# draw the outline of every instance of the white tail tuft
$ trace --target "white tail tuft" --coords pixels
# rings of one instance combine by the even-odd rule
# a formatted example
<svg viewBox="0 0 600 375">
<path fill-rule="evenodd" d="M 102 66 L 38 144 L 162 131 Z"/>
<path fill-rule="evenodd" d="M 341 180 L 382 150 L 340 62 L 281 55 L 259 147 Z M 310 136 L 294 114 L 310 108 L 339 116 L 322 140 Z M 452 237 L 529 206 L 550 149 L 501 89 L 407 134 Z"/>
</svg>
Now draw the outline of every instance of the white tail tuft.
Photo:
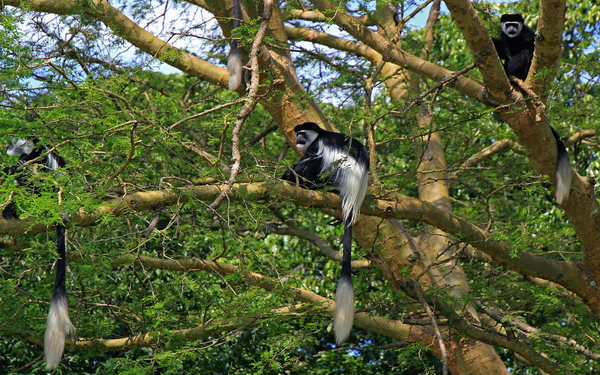
<svg viewBox="0 0 600 375">
<path fill-rule="evenodd" d="M 338 345 L 342 344 L 348 337 L 352 327 L 354 318 L 354 297 L 352 281 L 346 278 L 341 278 L 336 293 L 335 301 L 334 326 L 336 341 Z"/>
<path fill-rule="evenodd" d="M 47 370 L 56 368 L 60 363 L 64 349 L 66 336 L 73 334 L 74 328 L 69 318 L 68 311 L 68 303 L 65 295 L 57 295 L 52 298 L 48 315 L 44 341 L 44 354 Z"/>
<path fill-rule="evenodd" d="M 568 157 L 560 157 L 560 154 L 557 162 L 556 177 L 556 189 L 555 193 L 556 197 L 558 203 L 561 204 L 568 198 L 571 188 L 572 169 Z"/>
<path fill-rule="evenodd" d="M 242 82 L 242 59 L 241 52 L 238 46 L 234 46 L 232 42 L 232 45 L 228 57 L 227 67 L 230 73 L 230 77 L 228 85 L 229 89 L 233 91 L 237 90 L 240 86 Z"/>
</svg>

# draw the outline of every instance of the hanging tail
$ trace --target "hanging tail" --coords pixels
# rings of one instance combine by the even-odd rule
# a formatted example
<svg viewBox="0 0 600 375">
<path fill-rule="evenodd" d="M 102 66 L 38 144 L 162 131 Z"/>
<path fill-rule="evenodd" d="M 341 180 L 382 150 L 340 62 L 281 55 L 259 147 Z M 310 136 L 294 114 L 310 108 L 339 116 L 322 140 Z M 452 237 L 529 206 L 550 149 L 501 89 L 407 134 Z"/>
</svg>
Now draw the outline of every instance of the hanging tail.
<svg viewBox="0 0 600 375">
<path fill-rule="evenodd" d="M 334 327 L 336 342 L 339 345 L 343 343 L 349 335 L 353 324 L 354 314 L 354 296 L 352 280 L 351 263 L 352 227 L 351 216 L 344 221 L 343 250 L 343 254 L 341 274 L 335 298 Z"/>
<path fill-rule="evenodd" d="M 571 189 L 571 184 L 572 170 L 568 153 L 564 144 L 555 130 L 551 127 L 552 132 L 555 138 L 557 146 L 557 155 L 556 182 L 556 189 L 555 193 L 558 204 L 562 204 L 568 197 Z"/>
<path fill-rule="evenodd" d="M 56 226 L 57 242 L 57 250 L 59 257 L 56 266 L 56 279 L 50 305 L 50 309 L 48 314 L 46 330 L 44 340 L 44 354 L 46 365 L 46 369 L 53 369 L 57 367 L 61 360 L 65 344 L 66 336 L 72 334 L 74 328 L 69 318 L 67 297 L 65 284 L 66 276 L 66 248 L 65 229 L 64 225 L 60 224 Z"/>
<path fill-rule="evenodd" d="M 230 77 L 228 85 L 229 89 L 233 91 L 237 90 L 241 86 L 242 80 L 242 56 L 238 40 L 233 39 L 230 44 L 230 48 L 228 58 L 227 67 L 230 73 Z M 233 16 L 231 33 L 233 38 L 235 30 L 240 26 L 240 20 L 242 17 L 240 0 L 233 0 Z"/>
<path fill-rule="evenodd" d="M 344 189 L 340 189 L 340 193 L 342 200 L 342 212 L 344 221 L 343 250 L 343 254 L 341 274 L 335 299 L 334 326 L 336 341 L 338 345 L 342 344 L 347 338 L 352 328 L 355 310 L 354 307 L 354 296 L 352 280 L 351 255 L 352 239 L 352 228 L 358 218 L 362 204 L 366 195 L 368 186 L 368 158 L 366 162 L 357 162 L 355 159 L 346 166 L 342 165 L 338 171 L 338 182 L 345 182 Z"/>
</svg>

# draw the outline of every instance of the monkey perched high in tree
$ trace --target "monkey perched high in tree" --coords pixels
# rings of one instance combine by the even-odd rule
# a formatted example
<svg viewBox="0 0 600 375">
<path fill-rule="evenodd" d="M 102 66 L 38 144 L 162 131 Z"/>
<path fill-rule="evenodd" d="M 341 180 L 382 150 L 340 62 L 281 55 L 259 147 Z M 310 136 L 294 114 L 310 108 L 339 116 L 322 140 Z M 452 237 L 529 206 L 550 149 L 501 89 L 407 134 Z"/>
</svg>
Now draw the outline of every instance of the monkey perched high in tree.
<svg viewBox="0 0 600 375">
<path fill-rule="evenodd" d="M 500 39 L 493 39 L 494 44 L 500 59 L 504 61 L 504 68 L 508 77 L 513 76 L 522 80 L 526 80 L 533 58 L 535 43 L 535 34 L 531 28 L 524 24 L 524 17 L 520 14 L 505 14 L 501 16 L 501 24 Z M 572 169 L 567 151 L 557 132 L 551 127 L 556 142 L 557 150 L 556 187 L 555 195 L 558 203 L 561 204 L 568 198 L 571 187 L 571 179 Z"/>
<path fill-rule="evenodd" d="M 69 318 L 68 305 L 65 282 L 66 278 L 66 242 L 64 225 L 58 224 L 56 228 L 56 238 L 58 258 L 56 265 L 56 277 L 47 318 L 47 323 L 44 341 L 44 355 L 47 369 L 53 369 L 57 367 L 61 360 L 64 349 L 66 337 L 72 333 L 74 328 Z M 17 165 L 5 168 L 4 172 L 8 174 L 14 174 L 19 166 L 39 158 L 34 164 L 42 165 L 45 170 L 55 170 L 66 165 L 64 159 L 53 152 L 48 152 L 48 146 L 35 146 L 33 142 L 24 139 L 12 140 L 7 148 L 7 156 L 20 156 Z M 19 185 L 24 186 L 34 194 L 40 194 L 34 183 L 28 180 L 25 173 L 21 172 L 17 175 L 16 180 Z M 7 220 L 18 218 L 15 202 L 11 202 L 2 211 L 3 218 Z M 46 153 L 43 158 L 40 157 Z"/>
<path fill-rule="evenodd" d="M 345 135 L 324 130 L 314 123 L 308 122 L 295 127 L 297 148 L 305 151 L 304 155 L 291 171 L 287 171 L 282 178 L 294 182 L 298 180 L 301 186 L 312 189 L 327 187 L 338 192 L 342 200 L 342 214 L 344 223 L 342 270 L 335 298 L 334 330 L 337 344 L 343 343 L 347 338 L 352 328 L 354 315 L 354 298 L 351 268 L 352 228 L 358 218 L 359 212 L 367 191 L 369 167 L 369 159 L 368 152 L 364 145 L 358 141 Z"/>
<path fill-rule="evenodd" d="M 531 28 L 524 24 L 524 20 L 521 14 L 505 14 L 501 16 L 501 26 L 500 39 L 493 39 L 497 51 L 500 59 L 504 61 L 504 67 L 507 75 L 516 77 L 522 80 L 526 79 L 532 61 L 535 44 L 534 41 L 535 34 Z"/>
</svg>

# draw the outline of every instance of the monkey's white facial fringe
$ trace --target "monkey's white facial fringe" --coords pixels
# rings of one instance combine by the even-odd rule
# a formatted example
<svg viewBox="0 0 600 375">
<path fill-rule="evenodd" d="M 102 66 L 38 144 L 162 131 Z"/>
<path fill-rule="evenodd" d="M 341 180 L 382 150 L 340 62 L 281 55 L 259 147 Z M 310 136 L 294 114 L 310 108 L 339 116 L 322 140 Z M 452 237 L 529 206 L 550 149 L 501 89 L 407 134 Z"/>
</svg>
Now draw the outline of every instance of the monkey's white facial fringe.
<svg viewBox="0 0 600 375">
<path fill-rule="evenodd" d="M 339 346 L 347 339 L 352 328 L 354 316 L 354 301 L 353 286 L 351 281 L 345 278 L 341 278 L 336 292 L 335 301 L 334 324 L 334 329 L 336 342 Z"/>
<path fill-rule="evenodd" d="M 44 340 L 44 356 L 47 370 L 56 368 L 60 363 L 64 349 L 66 337 L 72 335 L 74 328 L 69 318 L 68 311 L 68 304 L 66 296 L 60 295 L 56 297 L 53 295 L 47 319 L 47 323 Z"/>
<path fill-rule="evenodd" d="M 506 22 L 502 24 L 502 29 L 507 36 L 511 38 L 513 38 L 518 37 L 521 33 L 523 26 L 524 25 L 518 22 Z"/>
<path fill-rule="evenodd" d="M 314 141 L 318 136 L 318 133 L 314 131 L 310 130 L 302 130 L 297 133 L 296 144 L 297 148 L 301 150 L 306 150 Z"/>
<path fill-rule="evenodd" d="M 29 155 L 33 150 L 33 144 L 31 141 L 24 139 L 17 139 L 19 140 L 12 139 L 8 147 L 6 152 L 8 156 L 12 156 Z"/>
</svg>

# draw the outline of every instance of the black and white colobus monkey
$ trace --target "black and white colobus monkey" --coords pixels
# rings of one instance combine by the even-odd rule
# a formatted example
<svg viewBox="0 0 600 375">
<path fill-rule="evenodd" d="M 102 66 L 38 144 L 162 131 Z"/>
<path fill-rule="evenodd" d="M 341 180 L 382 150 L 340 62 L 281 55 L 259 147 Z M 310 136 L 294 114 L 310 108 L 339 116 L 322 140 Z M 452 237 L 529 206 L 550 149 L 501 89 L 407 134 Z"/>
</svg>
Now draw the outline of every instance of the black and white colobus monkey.
<svg viewBox="0 0 600 375">
<path fill-rule="evenodd" d="M 526 79 L 532 61 L 535 44 L 534 41 L 535 34 L 531 28 L 524 24 L 524 17 L 520 14 L 505 14 L 501 16 L 501 26 L 500 39 L 493 39 L 497 51 L 500 59 L 504 61 L 504 66 L 507 76 L 512 75 L 522 80 Z"/>
<path fill-rule="evenodd" d="M 228 85 L 229 89 L 233 91 L 237 90 L 240 86 L 242 82 L 242 56 L 238 40 L 234 39 L 234 32 L 240 25 L 240 21 L 242 16 L 240 0 L 233 0 L 233 15 L 231 33 L 232 37 L 228 58 L 227 67 L 230 73 L 230 77 Z"/>
<path fill-rule="evenodd" d="M 56 264 L 56 277 L 48 315 L 44 343 L 46 369 L 53 369 L 57 367 L 62 357 L 66 336 L 72 334 L 74 328 L 69 318 L 65 283 L 66 275 L 66 251 L 65 228 L 63 224 L 57 224 L 56 229 L 57 252 L 59 257 Z M 17 165 L 5 168 L 4 173 L 12 174 L 20 166 L 43 155 L 49 148 L 45 146 L 36 146 L 30 140 L 19 139 L 11 141 L 7 148 L 7 155 L 12 156 L 20 156 Z M 66 163 L 63 158 L 51 151 L 42 159 L 36 162 L 45 168 L 53 170 L 64 167 Z M 2 215 L 4 219 L 18 218 L 15 205 L 12 201 L 4 208 Z M 18 183 L 31 189 L 33 194 L 37 193 L 35 186 L 27 182 L 24 174 L 19 174 L 16 179 Z"/>
<path fill-rule="evenodd" d="M 503 14 L 500 19 L 501 25 L 500 39 L 493 39 L 494 44 L 500 59 L 504 61 L 504 68 L 507 76 L 514 76 L 522 80 L 526 80 L 532 62 L 535 45 L 535 34 L 531 28 L 524 24 L 524 17 L 520 14 Z M 557 147 L 556 189 L 555 194 L 558 203 L 561 204 L 568 198 L 571 186 L 571 180 L 572 172 L 569 157 L 565 145 L 561 140 L 557 132 L 551 127 L 552 132 L 556 141 Z"/>
<path fill-rule="evenodd" d="M 352 228 L 358 218 L 359 212 L 367 191 L 369 166 L 369 157 L 368 152 L 364 145 L 358 141 L 345 135 L 324 130 L 314 123 L 308 122 L 295 127 L 297 148 L 305 151 L 304 155 L 293 168 L 293 172 L 288 170 L 281 178 L 294 182 L 299 179 L 301 186 L 312 189 L 323 187 L 330 187 L 338 192 L 342 201 L 342 210 L 344 225 L 342 270 L 335 298 L 334 330 L 337 344 L 343 343 L 348 336 L 353 325 L 354 311 L 354 298 L 351 268 Z"/>
</svg>

